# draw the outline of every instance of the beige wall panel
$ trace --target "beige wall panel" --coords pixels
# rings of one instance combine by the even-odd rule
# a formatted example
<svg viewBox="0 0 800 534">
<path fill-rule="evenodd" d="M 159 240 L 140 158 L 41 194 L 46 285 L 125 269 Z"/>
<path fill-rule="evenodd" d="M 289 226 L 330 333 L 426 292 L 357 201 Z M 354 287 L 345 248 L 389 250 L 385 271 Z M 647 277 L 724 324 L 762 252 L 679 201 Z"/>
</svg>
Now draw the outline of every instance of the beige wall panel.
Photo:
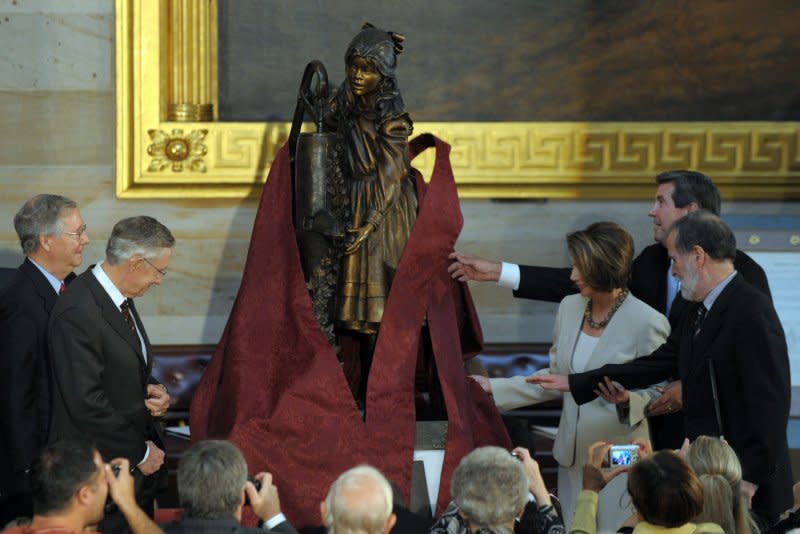
<svg viewBox="0 0 800 534">
<path fill-rule="evenodd" d="M 5 139 L 0 145 L 0 166 L 33 165 L 111 165 L 114 157 L 114 117 L 113 94 L 109 91 L 90 91 L 0 92 L 0 108 L 2 115 L 1 122 Z"/>
<path fill-rule="evenodd" d="M 0 9 L 0 89 L 7 91 L 88 90 L 110 90 L 112 81 L 114 16 L 110 13 L 102 14 L 91 14 L 35 13 L 19 14 L 10 9 Z"/>
<path fill-rule="evenodd" d="M 8 14 L 53 13 L 70 14 L 90 14 L 97 15 L 102 14 L 113 15 L 113 0 L 6 0 L 0 8 L 0 12 L 4 12 Z"/>
</svg>

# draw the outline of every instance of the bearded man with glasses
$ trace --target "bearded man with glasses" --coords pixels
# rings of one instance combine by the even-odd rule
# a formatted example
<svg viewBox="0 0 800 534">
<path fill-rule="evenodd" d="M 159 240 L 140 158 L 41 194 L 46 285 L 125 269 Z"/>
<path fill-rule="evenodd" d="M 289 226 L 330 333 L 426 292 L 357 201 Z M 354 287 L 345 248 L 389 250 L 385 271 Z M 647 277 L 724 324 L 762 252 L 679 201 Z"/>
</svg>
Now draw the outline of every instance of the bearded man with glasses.
<svg viewBox="0 0 800 534">
<path fill-rule="evenodd" d="M 83 261 L 82 251 L 89 242 L 86 226 L 75 201 L 58 195 L 42 194 L 29 199 L 14 216 L 14 224 L 25 259 L 0 290 L 0 526 L 17 516 L 32 516 L 32 503 L 27 472 L 46 444 L 50 414 L 49 359 L 47 341 L 47 325 L 53 306 L 75 276 L 73 272 Z"/>
</svg>

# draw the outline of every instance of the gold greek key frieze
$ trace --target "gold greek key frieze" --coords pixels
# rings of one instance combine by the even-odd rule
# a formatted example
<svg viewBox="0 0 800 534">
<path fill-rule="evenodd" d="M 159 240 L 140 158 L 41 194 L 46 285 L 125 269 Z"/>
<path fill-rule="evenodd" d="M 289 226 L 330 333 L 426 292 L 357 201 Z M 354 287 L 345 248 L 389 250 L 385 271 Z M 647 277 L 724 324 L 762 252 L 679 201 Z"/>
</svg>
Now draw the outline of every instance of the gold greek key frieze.
<svg viewBox="0 0 800 534">
<path fill-rule="evenodd" d="M 271 123 L 260 127 L 238 128 L 240 127 L 218 129 L 214 137 L 213 150 L 215 156 L 213 165 L 214 169 L 235 171 L 244 169 L 251 170 L 260 166 L 268 168 L 281 146 L 287 141 L 290 129 L 290 123 Z"/>
<path fill-rule="evenodd" d="M 800 175 L 800 156 L 797 151 L 800 134 L 795 124 L 758 126 L 751 124 L 737 132 L 723 122 L 703 125 L 624 123 L 601 124 L 559 123 L 516 123 L 522 127 L 516 127 L 511 123 L 477 123 L 468 132 L 457 126 L 432 127 L 442 137 L 453 144 L 453 166 L 467 175 L 481 175 L 485 172 L 503 172 L 529 177 L 542 173 L 577 178 L 595 175 L 656 174 L 665 170 L 679 168 L 700 169 L 715 176 L 720 173 L 740 175 L 768 172 Z M 416 131 L 423 131 L 425 124 L 417 124 Z M 776 132 L 775 127 L 793 131 Z"/>
</svg>

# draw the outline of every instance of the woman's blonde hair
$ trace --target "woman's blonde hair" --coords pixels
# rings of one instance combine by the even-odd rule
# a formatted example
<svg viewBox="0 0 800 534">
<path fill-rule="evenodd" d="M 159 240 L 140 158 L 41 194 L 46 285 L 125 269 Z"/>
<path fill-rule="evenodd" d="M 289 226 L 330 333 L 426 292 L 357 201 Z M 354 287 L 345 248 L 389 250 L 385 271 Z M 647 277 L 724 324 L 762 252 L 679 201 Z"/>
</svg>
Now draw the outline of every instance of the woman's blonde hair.
<svg viewBox="0 0 800 534">
<path fill-rule="evenodd" d="M 699 478 L 704 490 L 704 504 L 702 512 L 695 518 L 695 522 L 711 522 L 719 524 L 727 534 L 758 534 L 758 528 L 748 512 L 746 503 L 741 493 L 742 469 L 737 455 L 725 441 L 717 437 L 699 436 L 690 446 L 687 456 L 687 460 Z"/>
</svg>

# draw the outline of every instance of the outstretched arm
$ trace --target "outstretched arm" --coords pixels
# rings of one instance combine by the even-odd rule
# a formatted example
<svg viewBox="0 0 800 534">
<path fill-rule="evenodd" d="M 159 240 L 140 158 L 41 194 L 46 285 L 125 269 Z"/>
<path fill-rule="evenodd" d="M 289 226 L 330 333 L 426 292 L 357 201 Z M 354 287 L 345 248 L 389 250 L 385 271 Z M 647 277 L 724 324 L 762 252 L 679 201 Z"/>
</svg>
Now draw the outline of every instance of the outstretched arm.
<svg viewBox="0 0 800 534">
<path fill-rule="evenodd" d="M 487 259 L 464 252 L 453 251 L 448 257 L 454 262 L 447 268 L 452 278 L 462 282 L 471 281 L 498 281 L 500 276 L 502 262 Z"/>
</svg>

